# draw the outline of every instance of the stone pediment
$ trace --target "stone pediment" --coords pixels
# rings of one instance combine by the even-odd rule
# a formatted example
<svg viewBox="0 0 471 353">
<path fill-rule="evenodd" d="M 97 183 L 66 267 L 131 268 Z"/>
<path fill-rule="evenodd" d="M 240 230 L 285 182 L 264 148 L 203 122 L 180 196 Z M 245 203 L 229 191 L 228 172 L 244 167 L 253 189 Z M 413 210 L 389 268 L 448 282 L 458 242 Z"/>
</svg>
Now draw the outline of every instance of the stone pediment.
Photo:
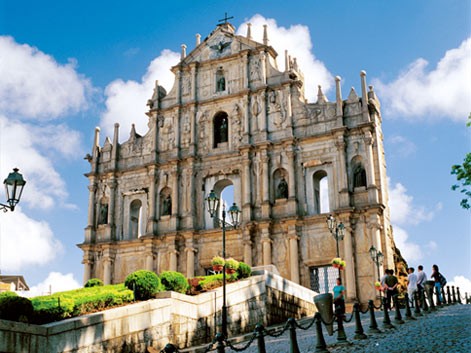
<svg viewBox="0 0 471 353">
<path fill-rule="evenodd" d="M 213 60 L 218 60 L 238 53 L 247 50 L 255 50 L 262 47 L 266 48 L 275 58 L 277 55 L 274 49 L 264 45 L 249 38 L 235 34 L 235 28 L 229 23 L 219 25 L 219 26 L 179 63 L 182 65 L 189 65 L 194 62 L 202 63 L 203 62 Z"/>
</svg>

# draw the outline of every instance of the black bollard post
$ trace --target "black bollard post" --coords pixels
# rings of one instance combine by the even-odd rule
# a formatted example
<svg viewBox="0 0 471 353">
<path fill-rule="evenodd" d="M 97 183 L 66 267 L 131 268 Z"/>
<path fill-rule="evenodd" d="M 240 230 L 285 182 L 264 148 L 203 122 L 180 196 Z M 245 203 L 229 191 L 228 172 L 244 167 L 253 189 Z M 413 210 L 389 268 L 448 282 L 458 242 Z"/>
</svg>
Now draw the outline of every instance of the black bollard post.
<svg viewBox="0 0 471 353">
<path fill-rule="evenodd" d="M 425 287 L 422 291 L 421 300 L 422 298 L 422 306 L 424 313 L 430 313 L 430 311 L 427 302 L 426 297 L 426 293 Z"/>
<path fill-rule="evenodd" d="M 391 324 L 390 318 L 389 315 L 389 309 L 388 307 L 387 298 L 383 298 L 383 307 L 384 315 L 383 324 L 383 328 L 390 329 L 395 328 L 395 326 Z"/>
<path fill-rule="evenodd" d="M 379 329 L 376 320 L 374 311 L 375 309 L 373 300 L 369 300 L 368 304 L 370 315 L 370 325 L 368 331 L 370 333 L 382 333 L 381 329 L 380 331 Z"/>
<path fill-rule="evenodd" d="M 406 311 L 406 312 L 405 316 L 406 320 L 416 320 L 412 315 L 411 309 L 410 306 L 408 293 L 405 293 Z"/>
<path fill-rule="evenodd" d="M 448 305 L 452 305 L 453 303 L 452 304 L 452 299 L 450 291 L 450 286 L 447 286 L 447 291 Z"/>
<path fill-rule="evenodd" d="M 458 304 L 462 304 L 461 299 L 461 297 L 459 287 L 457 287 L 457 300 Z"/>
<path fill-rule="evenodd" d="M 457 303 L 455 291 L 455 287 L 453 286 L 452 285 L 452 290 L 453 304 L 456 304 Z"/>
<path fill-rule="evenodd" d="M 398 324 L 404 324 L 404 319 L 403 321 L 399 306 L 399 300 L 398 295 L 394 295 L 393 298 L 393 300 L 395 308 L 395 315 L 394 322 Z"/>
<path fill-rule="evenodd" d="M 300 352 L 297 341 L 296 332 L 296 326 L 295 319 L 293 318 L 287 319 L 290 326 L 290 353 L 300 353 Z"/>
<path fill-rule="evenodd" d="M 419 300 L 420 292 L 416 291 L 414 293 L 415 306 L 414 310 L 414 314 L 416 317 L 420 316 L 424 316 L 423 315 L 420 310 Z"/>
<path fill-rule="evenodd" d="M 367 339 L 367 335 L 364 332 L 361 322 L 360 312 L 360 308 L 358 303 L 355 303 L 353 307 L 355 319 L 355 332 L 354 339 Z"/>
<path fill-rule="evenodd" d="M 266 353 L 265 343 L 264 338 L 264 326 L 260 324 L 257 324 L 255 328 L 257 341 L 258 345 L 258 353 Z"/>
<path fill-rule="evenodd" d="M 323 335 L 322 328 L 322 322 L 321 315 L 318 311 L 315 315 L 316 333 L 317 340 L 316 344 L 316 348 L 315 352 L 320 353 L 328 353 L 327 346 Z"/>
<path fill-rule="evenodd" d="M 469 304 L 468 294 L 469 293 L 465 292 L 465 304 Z"/>
<path fill-rule="evenodd" d="M 434 290 L 435 286 L 433 281 L 426 281 L 425 285 L 425 289 L 427 292 L 427 296 L 428 298 L 430 311 L 436 311 L 436 310 L 433 298 Z"/>
<path fill-rule="evenodd" d="M 224 335 L 222 333 L 218 333 L 216 334 L 217 346 L 217 353 L 224 353 L 225 349 L 224 348 Z"/>
<path fill-rule="evenodd" d="M 442 304 L 445 305 L 447 305 L 446 297 L 445 293 L 445 289 L 446 288 L 442 287 L 441 288 Z"/>
</svg>

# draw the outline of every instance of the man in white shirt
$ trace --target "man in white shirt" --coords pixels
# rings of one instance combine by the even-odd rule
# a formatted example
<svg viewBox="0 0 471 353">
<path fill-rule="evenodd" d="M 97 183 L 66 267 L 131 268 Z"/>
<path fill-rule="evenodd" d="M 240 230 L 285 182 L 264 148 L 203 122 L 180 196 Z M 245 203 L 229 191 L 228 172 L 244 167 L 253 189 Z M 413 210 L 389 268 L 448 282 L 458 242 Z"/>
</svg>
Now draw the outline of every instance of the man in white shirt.
<svg viewBox="0 0 471 353">
<path fill-rule="evenodd" d="M 411 305 L 413 308 L 414 304 L 414 297 L 415 293 L 417 290 L 417 275 L 414 273 L 415 269 L 411 267 L 409 268 L 408 269 L 408 287 L 407 285 L 409 301 L 412 305 Z"/>
<path fill-rule="evenodd" d="M 422 305 L 422 300 L 424 293 L 424 287 L 425 283 L 427 280 L 427 276 L 425 272 L 423 270 L 423 266 L 421 265 L 418 266 L 417 281 L 417 290 L 419 294 L 419 299 Z"/>
</svg>

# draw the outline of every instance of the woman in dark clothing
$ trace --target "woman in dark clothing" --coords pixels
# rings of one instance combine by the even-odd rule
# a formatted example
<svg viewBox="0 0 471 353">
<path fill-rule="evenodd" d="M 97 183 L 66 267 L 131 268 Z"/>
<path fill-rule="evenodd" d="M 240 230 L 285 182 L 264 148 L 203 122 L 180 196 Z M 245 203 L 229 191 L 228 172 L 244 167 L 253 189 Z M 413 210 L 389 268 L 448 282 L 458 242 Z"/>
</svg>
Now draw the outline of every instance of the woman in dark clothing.
<svg viewBox="0 0 471 353">
<path fill-rule="evenodd" d="M 441 275 L 438 267 L 435 263 L 432 267 L 432 271 L 431 278 L 433 278 L 435 286 L 435 288 L 438 294 L 438 298 L 441 304 L 442 300 L 441 291 Z"/>
</svg>

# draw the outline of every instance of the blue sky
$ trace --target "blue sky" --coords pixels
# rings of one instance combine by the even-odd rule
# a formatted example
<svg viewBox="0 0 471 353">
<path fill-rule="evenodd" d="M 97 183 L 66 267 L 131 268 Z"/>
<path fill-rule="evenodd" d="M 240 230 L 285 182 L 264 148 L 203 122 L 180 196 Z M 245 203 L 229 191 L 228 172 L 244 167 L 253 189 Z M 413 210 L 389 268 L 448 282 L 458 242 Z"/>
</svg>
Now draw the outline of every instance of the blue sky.
<svg viewBox="0 0 471 353">
<path fill-rule="evenodd" d="M 451 164 L 462 163 L 465 154 L 471 150 L 470 130 L 464 126 L 471 108 L 471 3 L 467 1 L 289 1 L 185 1 L 173 2 L 147 1 L 60 1 L 0 1 L 0 177 L 4 179 L 13 167 L 18 167 L 28 182 L 19 208 L 13 213 L 0 214 L 0 268 L 3 274 L 23 274 L 29 284 L 38 292 L 76 286 L 82 281 L 81 251 L 75 245 L 82 242 L 87 219 L 88 180 L 82 175 L 89 171 L 89 164 L 82 158 L 91 151 L 94 128 L 100 125 L 102 132 L 101 144 L 115 122 L 119 122 L 121 140 L 126 140 L 133 122 L 141 135 L 146 132 L 145 102 L 152 94 L 153 81 L 157 79 L 169 90 L 173 80 L 169 68 L 177 63 L 182 42 L 188 46 L 187 53 L 194 49 L 196 32 L 205 38 L 227 11 L 238 33 L 246 35 L 246 21 L 251 21 L 254 38 L 261 41 L 262 24 L 267 23 L 270 43 L 279 54 L 282 67 L 284 50 L 297 57 L 300 68 L 305 74 L 307 98 L 313 103 L 319 83 L 330 100 L 335 98 L 333 76 L 342 76 L 342 92 L 345 99 L 352 86 L 360 92 L 360 70 L 366 70 L 368 84 L 373 84 L 382 104 L 383 127 L 391 201 L 391 215 L 397 244 L 411 266 L 423 265 L 428 273 L 435 262 L 448 279 L 471 293 L 471 234 L 470 213 L 459 207 L 460 194 L 449 190 L 455 179 L 450 173 Z M 5 202 L 2 190 L 0 202 Z"/>
</svg>

